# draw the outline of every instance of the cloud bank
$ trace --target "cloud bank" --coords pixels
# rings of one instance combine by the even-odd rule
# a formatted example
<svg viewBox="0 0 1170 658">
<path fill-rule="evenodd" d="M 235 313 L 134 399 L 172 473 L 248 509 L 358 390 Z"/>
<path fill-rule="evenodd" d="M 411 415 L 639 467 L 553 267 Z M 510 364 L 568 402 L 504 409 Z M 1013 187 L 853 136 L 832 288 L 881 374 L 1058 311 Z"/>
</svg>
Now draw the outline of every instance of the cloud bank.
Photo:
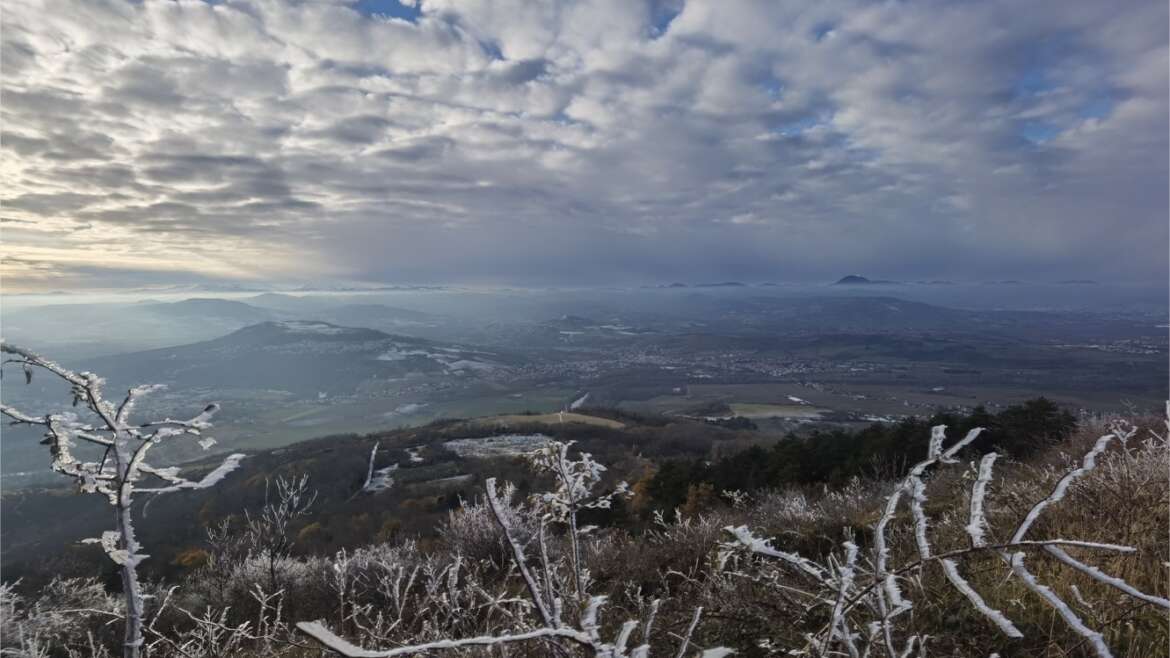
<svg viewBox="0 0 1170 658">
<path fill-rule="evenodd" d="M 14 0 L 6 2 L 2 31 L 2 262 L 6 290 L 135 285 L 199 280 L 286 281 L 598 283 L 712 279 L 821 279 L 855 271 L 890 277 L 1084 277 L 1167 281 L 1168 11 L 1165 1 L 809 2 L 424 0 L 418 5 L 379 0 L 357 2 Z"/>
</svg>

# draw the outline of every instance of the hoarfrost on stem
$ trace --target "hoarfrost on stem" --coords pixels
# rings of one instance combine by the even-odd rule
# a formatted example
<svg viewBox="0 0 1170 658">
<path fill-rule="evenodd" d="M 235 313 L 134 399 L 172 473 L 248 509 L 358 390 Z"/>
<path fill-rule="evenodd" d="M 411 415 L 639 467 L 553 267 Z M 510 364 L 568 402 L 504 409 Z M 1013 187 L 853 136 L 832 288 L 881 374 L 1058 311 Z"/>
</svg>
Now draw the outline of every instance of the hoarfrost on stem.
<svg viewBox="0 0 1170 658">
<path fill-rule="evenodd" d="M 555 490 L 532 496 L 531 512 L 539 517 L 538 530 L 533 540 L 538 544 L 535 565 L 516 529 L 515 511 L 508 502 L 512 489 L 505 484 L 503 494 L 494 477 L 485 481 L 485 498 L 493 520 L 504 539 L 537 619 L 535 628 L 523 627 L 496 634 L 434 641 L 381 650 L 371 650 L 356 645 L 333 632 L 320 621 L 297 623 L 297 629 L 327 648 L 349 658 L 389 658 L 436 650 L 539 641 L 548 643 L 562 656 L 565 643 L 584 649 L 596 658 L 648 658 L 650 651 L 650 633 L 659 605 L 654 603 L 643 621 L 626 620 L 611 641 L 602 637 L 600 615 L 608 597 L 588 594 L 589 576 L 581 566 L 580 536 L 585 530 L 577 528 L 576 515 L 580 509 L 608 508 L 616 495 L 627 495 L 628 489 L 623 483 L 607 494 L 593 493 L 606 467 L 594 461 L 587 452 L 574 459 L 569 456 L 569 443 L 550 442 L 530 455 L 530 461 L 537 468 L 551 473 L 556 483 Z M 556 576 L 558 565 L 550 557 L 545 528 L 550 520 L 569 525 L 570 559 L 573 587 L 571 592 L 564 591 L 563 579 Z M 679 657 L 690 647 L 702 608 L 696 608 L 691 624 L 680 640 Z M 728 655 L 730 650 L 715 648 L 704 651 L 703 655 L 714 658 Z M 643 628 L 643 642 L 631 648 L 630 641 L 639 625 Z M 566 620 L 566 610 L 575 608 L 580 612 L 574 624 Z"/>
<path fill-rule="evenodd" d="M 84 420 L 74 411 L 65 411 L 36 416 L 0 402 L 0 412 L 15 424 L 44 427 L 44 444 L 49 446 L 52 470 L 76 480 L 82 492 L 104 495 L 115 510 L 116 530 L 106 532 L 92 542 L 100 544 L 109 559 L 120 566 L 125 600 L 125 630 L 122 654 L 127 658 L 138 658 L 143 644 L 143 619 L 145 600 L 136 567 L 146 557 L 136 537 L 133 516 L 134 495 L 141 492 L 158 494 L 213 486 L 238 466 L 244 455 L 232 454 L 202 479 L 193 481 L 180 476 L 178 467 L 156 467 L 146 461 L 149 450 L 167 439 L 185 435 L 201 436 L 219 407 L 215 404 L 206 405 L 200 413 L 189 419 L 168 418 L 136 424 L 129 419 L 140 398 L 165 388 L 159 384 L 131 387 L 118 405 L 106 399 L 103 390 L 104 380 L 93 373 L 72 371 L 29 350 L 0 341 L 0 353 L 7 355 L 2 365 L 19 365 L 28 384 L 36 370 L 47 372 L 69 384 L 73 407 L 85 408 L 91 418 Z M 99 446 L 102 452 L 101 461 L 82 461 L 72 453 L 78 442 Z M 144 486 L 151 478 L 160 484 Z"/>
<path fill-rule="evenodd" d="M 907 655 L 916 647 L 923 654 L 925 637 L 906 635 L 902 651 L 898 651 L 896 617 L 913 605 L 904 597 L 897 581 L 933 562 L 939 563 L 949 582 L 980 613 L 1008 637 L 1019 638 L 1024 634 L 1003 612 L 989 605 L 959 571 L 959 559 L 980 554 L 999 555 L 1022 584 L 1049 607 L 1102 658 L 1112 655 L 1100 632 L 1089 627 L 1053 589 L 1040 582 L 1024 565 L 1026 550 L 1041 551 L 1095 580 L 1142 602 L 1170 608 L 1170 601 L 1138 590 L 1124 580 L 1070 556 L 1063 547 L 1126 553 L 1135 552 L 1134 547 L 1073 539 L 1026 539 L 1027 533 L 1046 509 L 1062 500 L 1074 482 L 1096 468 L 1097 460 L 1116 436 L 1102 435 L 1077 465 L 1060 477 L 1052 492 L 1031 507 L 1006 544 L 989 544 L 986 537 L 988 523 L 986 517 L 987 493 L 997 456 L 994 452 L 984 456 L 970 494 L 969 517 L 964 529 L 970 541 L 970 547 L 938 553 L 931 548 L 926 507 L 928 496 L 924 475 L 930 466 L 955 463 L 955 455 L 980 435 L 978 428 L 944 451 L 945 425 L 933 428 L 926 459 L 913 466 L 884 502 L 883 512 L 873 528 L 874 556 L 871 569 L 865 570 L 856 560 L 856 546 L 846 541 L 844 561 L 831 556 L 826 564 L 818 564 L 799 555 L 776 549 L 743 526 L 725 528 L 735 541 L 725 542 L 720 564 L 727 566 L 730 554 L 738 552 L 786 563 L 813 582 L 814 589 L 806 594 L 818 605 L 830 606 L 829 620 L 821 633 L 811 635 L 804 653 L 860 655 L 849 627 L 863 626 L 870 630 L 862 656 L 876 648 L 891 658 Z M 894 567 L 886 536 L 904 497 L 909 498 L 913 538 L 919 559 Z"/>
</svg>

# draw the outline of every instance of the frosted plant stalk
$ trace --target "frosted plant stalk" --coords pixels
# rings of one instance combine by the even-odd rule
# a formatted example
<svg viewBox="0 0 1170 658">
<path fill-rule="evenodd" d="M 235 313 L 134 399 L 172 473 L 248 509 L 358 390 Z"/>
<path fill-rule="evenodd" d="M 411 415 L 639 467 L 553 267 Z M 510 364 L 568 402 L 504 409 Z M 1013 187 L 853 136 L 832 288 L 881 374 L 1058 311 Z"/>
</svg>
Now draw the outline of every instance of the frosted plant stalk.
<svg viewBox="0 0 1170 658">
<path fill-rule="evenodd" d="M 1062 500 L 1075 481 L 1092 471 L 1114 436 L 1106 435 L 1097 440 L 1078 465 L 1062 475 L 1050 494 L 1033 504 L 1007 543 L 996 544 L 987 542 L 987 492 L 997 455 L 993 452 L 983 457 L 971 492 L 968 523 L 964 526 L 971 547 L 938 553 L 930 545 L 926 511 L 927 487 L 922 475 L 930 465 L 955 463 L 954 456 L 980 433 L 976 429 L 944 452 L 945 426 L 934 427 L 927 459 L 915 465 L 884 502 L 883 512 L 874 528 L 874 558 L 872 571 L 866 572 L 859 566 L 846 578 L 855 548 L 846 541 L 844 567 L 834 568 L 835 558 L 830 557 L 827 565 L 820 565 L 798 555 L 773 548 L 768 541 L 755 537 L 747 527 L 726 527 L 734 540 L 722 544 L 726 550 L 743 550 L 762 557 L 781 560 L 821 586 L 821 591 L 812 595 L 816 602 L 832 606 L 829 622 L 821 633 L 809 636 L 809 646 L 822 655 L 835 651 L 855 655 L 848 632 L 849 615 L 856 610 L 869 610 L 875 618 L 863 621 L 870 631 L 863 655 L 868 655 L 874 644 L 892 658 L 911 654 L 916 647 L 923 656 L 925 637 L 909 636 L 902 652 L 895 650 L 895 617 L 910 606 L 897 586 L 897 579 L 910 572 L 918 571 L 931 562 L 938 562 L 951 585 L 1004 634 L 1015 639 L 1024 635 L 1003 612 L 990 606 L 959 572 L 959 559 L 983 553 L 999 554 L 1022 584 L 1056 612 L 1075 633 L 1084 638 L 1099 658 L 1112 656 L 1101 632 L 1089 627 L 1054 590 L 1040 582 L 1024 565 L 1025 550 L 1041 551 L 1070 567 L 1139 601 L 1170 608 L 1170 601 L 1138 590 L 1121 578 L 1110 575 L 1069 555 L 1064 549 L 1070 547 L 1127 554 L 1137 552 L 1134 547 L 1074 539 L 1027 539 L 1026 534 L 1046 509 Z M 893 522 L 902 496 L 909 496 L 914 545 L 919 555 L 916 561 L 896 567 L 890 566 L 885 530 Z M 827 576 L 835 569 L 839 575 L 836 579 Z M 832 642 L 842 646 L 831 650 Z"/>
<path fill-rule="evenodd" d="M 443 649 L 457 649 L 476 646 L 495 646 L 518 642 L 542 641 L 556 643 L 566 642 L 583 648 L 596 658 L 650 658 L 650 628 L 658 610 L 658 603 L 653 604 L 644 624 L 630 619 L 622 624 L 612 642 L 601 637 L 600 612 L 606 601 L 606 596 L 590 596 L 580 604 L 580 615 L 575 626 L 566 623 L 562 616 L 563 596 L 553 590 L 556 580 L 552 575 L 543 529 L 543 518 L 558 510 L 570 519 L 576 509 L 606 505 L 615 493 L 602 496 L 591 496 L 590 491 L 604 468 L 585 455 L 579 460 L 568 460 L 563 444 L 552 446 L 547 454 L 557 459 L 556 466 L 565 477 L 559 480 L 558 490 L 536 497 L 546 505 L 537 509 L 543 514 L 541 529 L 537 536 L 540 546 L 539 556 L 545 591 L 531 566 L 523 545 L 516 536 L 505 501 L 499 495 L 495 477 L 485 481 L 485 496 L 494 519 L 508 546 L 533 608 L 539 618 L 540 628 L 457 639 L 447 639 L 388 649 L 368 649 L 355 645 L 331 631 L 321 621 L 299 622 L 296 628 L 323 646 L 348 658 L 390 658 Z M 691 624 L 682 640 L 679 656 L 689 647 L 701 614 L 701 608 L 696 608 Z M 643 644 L 630 648 L 628 643 L 640 624 L 643 628 Z M 703 651 L 705 658 L 722 658 L 729 650 L 717 648 Z M 574 595 L 588 594 L 582 590 L 574 590 Z M 573 562 L 573 570 L 578 570 L 578 563 Z M 578 584 L 584 587 L 584 578 Z"/>
<path fill-rule="evenodd" d="M 188 489 L 203 489 L 215 485 L 238 466 L 244 454 L 232 454 L 202 479 L 195 481 L 180 477 L 178 467 L 156 467 L 145 461 L 149 450 L 165 440 L 184 435 L 200 437 L 219 407 L 211 403 L 191 419 L 179 420 L 169 418 L 138 424 L 130 422 L 129 417 L 140 399 L 165 387 L 157 385 L 132 386 L 117 406 L 103 395 L 103 379 L 90 372 L 77 373 L 24 348 L 0 341 L 0 352 L 10 356 L 0 365 L 15 364 L 22 367 L 26 383 L 30 383 L 35 369 L 47 372 L 69 384 L 73 407 L 84 408 L 94 419 L 85 423 L 74 411 L 58 412 L 35 416 L 0 402 L 0 413 L 12 420 L 14 425 L 33 425 L 45 428 L 43 443 L 49 446 L 52 470 L 77 480 L 82 492 L 104 495 L 115 510 L 115 530 L 103 532 L 101 537 L 87 541 L 100 545 L 108 558 L 120 567 L 126 607 L 123 652 L 124 658 L 138 658 L 143 644 L 143 619 L 145 600 L 137 572 L 138 564 L 146 558 L 137 539 L 133 519 L 134 494 L 139 493 L 167 493 Z M 78 441 L 101 447 L 103 454 L 99 462 L 80 461 L 72 452 Z M 143 486 L 144 478 L 152 478 L 159 485 Z M 206 449 L 211 443 L 200 443 Z"/>
</svg>

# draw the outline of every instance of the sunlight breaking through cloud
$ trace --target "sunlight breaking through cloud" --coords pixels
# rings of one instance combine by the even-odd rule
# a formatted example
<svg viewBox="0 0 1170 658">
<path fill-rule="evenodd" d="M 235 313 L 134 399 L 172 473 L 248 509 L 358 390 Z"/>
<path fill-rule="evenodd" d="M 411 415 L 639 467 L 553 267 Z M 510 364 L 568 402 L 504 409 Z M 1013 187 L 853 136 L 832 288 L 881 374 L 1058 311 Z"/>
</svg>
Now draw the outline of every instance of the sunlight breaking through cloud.
<svg viewBox="0 0 1170 658">
<path fill-rule="evenodd" d="M 687 276 L 754 279 L 821 278 L 857 270 L 894 276 L 1166 278 L 1167 10 L 1165 2 L 913 3 L 877 4 L 844 0 L 817 3 L 610 1 L 538 3 L 438 0 L 420 2 L 120 1 L 46 3 L 17 0 L 7 3 L 3 28 L 3 270 L 9 290 L 132 285 L 196 280 L 421 282 L 486 281 L 526 283 L 662 281 Z"/>
</svg>

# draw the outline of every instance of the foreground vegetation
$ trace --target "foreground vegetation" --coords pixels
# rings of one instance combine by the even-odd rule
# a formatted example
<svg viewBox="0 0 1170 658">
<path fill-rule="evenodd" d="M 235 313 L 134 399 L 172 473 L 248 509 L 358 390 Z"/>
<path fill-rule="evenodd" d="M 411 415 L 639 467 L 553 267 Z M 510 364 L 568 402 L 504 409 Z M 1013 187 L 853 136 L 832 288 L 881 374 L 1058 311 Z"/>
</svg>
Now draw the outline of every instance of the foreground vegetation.
<svg viewBox="0 0 1170 658">
<path fill-rule="evenodd" d="M 590 408 L 589 416 L 623 423 L 622 429 L 570 422 L 563 424 L 524 423 L 522 415 L 504 431 L 509 433 L 544 434 L 589 453 L 608 467 L 602 484 L 612 487 L 624 479 L 635 495 L 615 501 L 612 509 L 588 511 L 588 524 L 623 529 L 636 536 L 655 528 L 655 511 L 669 516 L 679 507 L 688 518 L 725 506 L 724 489 L 755 493 L 770 489 L 844 487 L 854 478 L 882 481 L 899 477 L 926 452 L 932 425 L 944 424 L 961 434 L 976 426 L 985 427 L 972 450 L 994 450 L 1017 460 L 1068 438 L 1073 418 L 1042 398 L 998 412 L 944 413 L 852 430 L 828 430 L 784 437 L 740 427 L 728 427 L 685 418 L 635 415 L 610 409 Z M 295 556 L 330 555 L 343 548 L 414 538 L 425 548 L 438 539 L 436 528 L 465 501 L 481 496 L 489 476 L 514 483 L 521 499 L 550 486 L 548 477 L 530 469 L 522 458 L 461 457 L 445 447 L 451 441 L 474 441 L 493 432 L 474 423 L 453 420 L 365 436 L 330 436 L 278 450 L 249 454 L 234 473 L 210 489 L 149 498 L 136 528 L 151 557 L 139 566 L 148 579 L 178 582 L 206 560 L 205 528 L 227 521 L 236 523 L 265 504 L 275 479 L 308 477 L 317 496 L 311 509 L 291 522 Z M 6 489 L 0 499 L 5 532 L 0 537 L 0 569 L 9 581 L 21 579 L 23 592 L 36 592 L 56 576 L 85 577 L 100 573 L 104 583 L 116 591 L 120 577 L 98 547 L 76 542 L 107 530 L 105 502 L 62 487 L 42 489 Z M 358 494 L 368 470 L 368 456 L 377 443 L 377 468 L 395 467 L 393 487 L 374 496 Z M 188 467 L 186 473 L 212 469 L 215 459 Z"/>
<path fill-rule="evenodd" d="M 128 422 L 134 399 L 150 389 L 133 389 L 120 406 L 104 402 L 97 377 L 69 372 L 26 352 L 5 346 L 26 367 L 40 367 L 63 379 L 100 422 L 88 422 L 71 412 L 36 418 L 4 406 L 3 413 L 21 423 L 44 425 L 55 468 L 116 507 L 117 529 L 102 534 L 101 549 L 122 576 L 114 584 L 95 577 L 57 577 L 40 587 L 12 581 L 0 587 L 0 651 L 20 656 L 320 656 L 474 655 L 646 657 L 650 655 L 910 655 L 1166 656 L 1170 511 L 1165 419 L 1088 417 L 1079 422 L 1042 400 L 995 415 L 941 416 L 847 433 L 820 433 L 703 461 L 677 461 L 641 471 L 632 488 L 572 442 L 554 440 L 521 459 L 486 462 L 498 468 L 444 516 L 430 540 L 416 533 L 356 532 L 337 550 L 305 550 L 320 534 L 320 506 L 339 492 L 375 504 L 398 475 L 398 460 L 414 461 L 421 449 L 390 446 L 390 466 L 355 452 L 357 484 L 330 482 L 319 468 L 253 474 L 246 482 L 263 485 L 264 499 L 234 515 L 201 514 L 203 545 L 175 558 L 188 567 L 174 578 L 141 578 L 152 547 L 135 538 L 134 495 L 233 485 L 239 454 L 201 479 L 180 478 L 178 470 L 150 467 L 140 456 L 160 439 L 207 429 L 212 407 L 190 421 Z M 100 462 L 74 458 L 76 441 L 105 448 Z"/>
<path fill-rule="evenodd" d="M 209 529 L 205 563 L 179 582 L 149 582 L 144 656 L 318 656 L 323 642 L 350 655 L 419 655 L 419 644 L 467 655 L 638 655 L 637 648 L 668 656 L 729 647 L 741 655 L 851 655 L 854 651 L 885 655 L 887 632 L 896 655 L 912 655 L 1161 656 L 1170 640 L 1166 622 L 1167 483 L 1165 434 L 1154 422 L 1114 420 L 1083 426 L 1065 441 L 1020 462 L 944 464 L 921 483 L 853 479 L 841 488 L 802 488 L 746 494 L 730 491 L 702 514 L 660 515 L 650 530 L 637 534 L 621 529 L 571 528 L 570 516 L 611 497 L 589 458 L 566 452 L 549 464 L 568 463 L 573 474 L 546 494 L 519 501 L 514 488 L 491 480 L 485 496 L 454 510 L 440 528 L 441 541 L 372 543 L 330 555 L 294 556 L 291 523 L 313 505 L 310 482 L 281 480 L 268 506 L 249 515 L 242 526 Z M 91 579 L 58 579 L 31 597 L 4 588 L 3 640 L 6 653 L 33 656 L 111 655 L 117 652 L 124 600 Z M 988 609 L 1001 611 L 1018 638 L 1004 632 L 949 581 L 944 558 L 949 556 Z M 894 576 L 898 593 L 911 605 L 900 616 L 881 611 L 874 596 L 887 580 Z M 1028 574 L 1065 607 L 1055 607 L 1009 567 L 1016 553 L 1027 556 Z M 980 502 L 984 544 L 1000 549 L 974 550 L 970 532 L 973 491 Z M 1032 536 L 1061 542 L 1028 546 L 1012 537 L 1029 517 Z M 924 558 L 916 529 L 918 514 L 928 520 L 929 557 Z M 1091 634 L 1071 632 L 1063 614 L 1072 614 Z M 891 510 L 888 503 L 898 490 L 903 504 Z M 1123 578 L 1123 589 L 1099 575 Z"/>
</svg>

